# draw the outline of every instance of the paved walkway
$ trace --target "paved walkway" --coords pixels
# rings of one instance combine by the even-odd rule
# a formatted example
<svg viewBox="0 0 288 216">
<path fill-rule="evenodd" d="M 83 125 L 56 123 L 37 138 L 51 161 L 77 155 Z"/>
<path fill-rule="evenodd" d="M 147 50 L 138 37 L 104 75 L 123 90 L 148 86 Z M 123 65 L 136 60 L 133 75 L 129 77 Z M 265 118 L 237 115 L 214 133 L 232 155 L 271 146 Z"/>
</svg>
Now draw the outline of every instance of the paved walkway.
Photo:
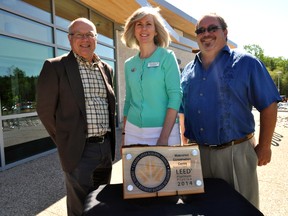
<svg viewBox="0 0 288 216">
<path fill-rule="evenodd" d="M 45 216 L 66 216 L 66 201 L 64 180 L 57 153 L 52 154 L 18 166 L 0 173 L 0 216 L 30 216 L 34 215 Z M 269 165 L 258 168 L 260 191 L 260 210 L 267 216 L 288 216 L 288 170 L 286 165 L 288 148 L 288 112 L 279 112 L 278 115 L 277 125 L 273 139 L 272 147 L 273 155 L 272 161 Z M 122 165 L 120 160 L 113 165 L 112 183 L 118 183 L 122 181 Z M 256 137 L 258 137 L 259 127 L 259 113 L 254 112 L 256 124 Z M 121 138 L 120 130 L 116 134 Z M 117 144 L 119 147 L 119 140 Z"/>
</svg>

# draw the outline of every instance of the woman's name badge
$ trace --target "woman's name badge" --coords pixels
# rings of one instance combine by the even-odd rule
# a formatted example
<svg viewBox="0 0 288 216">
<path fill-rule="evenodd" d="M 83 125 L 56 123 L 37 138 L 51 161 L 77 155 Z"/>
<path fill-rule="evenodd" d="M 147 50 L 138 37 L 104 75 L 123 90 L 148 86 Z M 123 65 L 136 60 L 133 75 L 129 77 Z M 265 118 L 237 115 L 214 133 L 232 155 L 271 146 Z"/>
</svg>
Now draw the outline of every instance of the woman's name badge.
<svg viewBox="0 0 288 216">
<path fill-rule="evenodd" d="M 148 67 L 157 67 L 161 64 L 158 62 L 149 62 L 148 65 Z"/>
</svg>

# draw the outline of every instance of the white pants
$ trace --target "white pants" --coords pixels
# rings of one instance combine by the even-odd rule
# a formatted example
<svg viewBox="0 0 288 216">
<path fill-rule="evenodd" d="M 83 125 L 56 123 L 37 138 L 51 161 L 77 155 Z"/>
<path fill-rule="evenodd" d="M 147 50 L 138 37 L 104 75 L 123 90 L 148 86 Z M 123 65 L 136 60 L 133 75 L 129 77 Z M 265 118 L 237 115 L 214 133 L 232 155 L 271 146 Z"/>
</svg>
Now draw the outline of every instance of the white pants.
<svg viewBox="0 0 288 216">
<path fill-rule="evenodd" d="M 142 144 L 145 145 L 156 145 L 158 139 L 162 130 L 162 127 L 158 127 L 140 128 L 132 124 L 128 121 L 127 120 L 125 127 L 125 134 L 124 145 Z M 168 141 L 168 145 L 170 146 L 181 145 L 179 124 L 175 123 L 170 134 Z"/>
</svg>

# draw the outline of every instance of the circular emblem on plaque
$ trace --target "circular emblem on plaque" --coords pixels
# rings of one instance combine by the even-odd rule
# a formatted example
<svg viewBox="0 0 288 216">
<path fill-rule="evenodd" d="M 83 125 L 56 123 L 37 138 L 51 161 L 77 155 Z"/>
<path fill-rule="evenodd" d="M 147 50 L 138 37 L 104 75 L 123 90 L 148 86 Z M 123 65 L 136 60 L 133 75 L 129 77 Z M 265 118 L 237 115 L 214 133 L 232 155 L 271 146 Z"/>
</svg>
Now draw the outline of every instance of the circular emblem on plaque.
<svg viewBox="0 0 288 216">
<path fill-rule="evenodd" d="M 170 179 L 171 173 L 171 169 L 168 160 L 161 154 L 157 152 L 153 151 L 147 151 L 138 155 L 134 160 L 131 165 L 130 172 L 132 181 L 136 187 L 145 192 L 156 192 L 164 188 L 168 183 Z"/>
</svg>

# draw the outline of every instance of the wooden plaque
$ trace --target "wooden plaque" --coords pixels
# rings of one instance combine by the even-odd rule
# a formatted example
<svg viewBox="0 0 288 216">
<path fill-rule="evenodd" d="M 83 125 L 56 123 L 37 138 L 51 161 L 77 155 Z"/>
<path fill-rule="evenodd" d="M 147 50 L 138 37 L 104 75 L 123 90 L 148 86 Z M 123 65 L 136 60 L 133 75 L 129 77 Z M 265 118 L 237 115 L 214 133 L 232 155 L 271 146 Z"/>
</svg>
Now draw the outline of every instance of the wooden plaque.
<svg viewBox="0 0 288 216">
<path fill-rule="evenodd" d="M 200 158 L 200 153 L 197 145 L 189 146 L 145 146 L 133 145 L 131 146 L 126 146 L 122 148 L 123 178 L 123 191 L 124 199 L 149 197 L 166 196 L 199 193 L 204 193 L 204 186 Z"/>
</svg>

